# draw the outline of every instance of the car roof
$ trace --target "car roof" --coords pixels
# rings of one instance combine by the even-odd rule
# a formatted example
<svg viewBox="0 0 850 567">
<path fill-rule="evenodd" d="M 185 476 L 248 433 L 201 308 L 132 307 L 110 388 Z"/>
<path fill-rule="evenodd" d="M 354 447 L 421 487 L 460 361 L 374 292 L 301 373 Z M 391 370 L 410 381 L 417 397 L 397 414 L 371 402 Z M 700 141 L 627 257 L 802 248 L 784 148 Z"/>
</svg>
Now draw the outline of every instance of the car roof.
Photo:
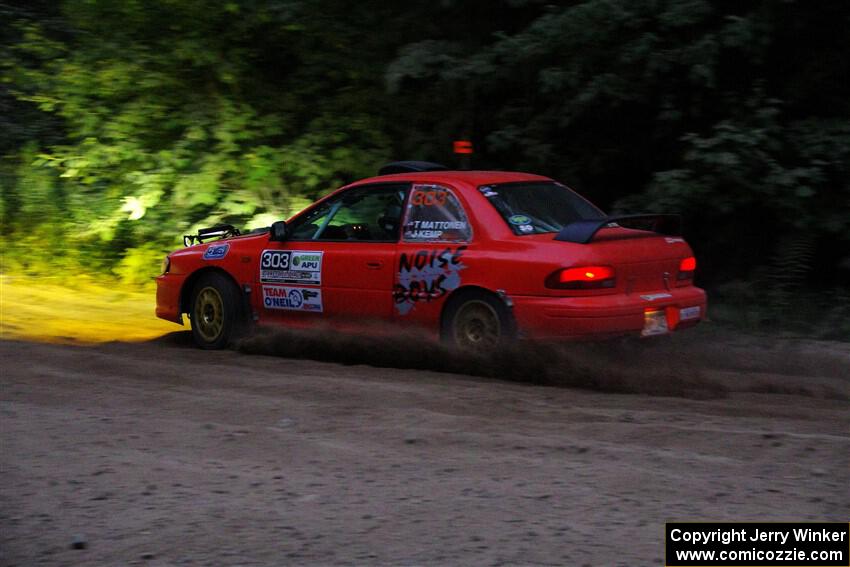
<svg viewBox="0 0 850 567">
<path fill-rule="evenodd" d="M 442 171 L 414 172 L 376 176 L 364 179 L 350 185 L 351 186 L 374 183 L 401 182 L 411 182 L 444 183 L 451 184 L 459 182 L 475 186 L 504 183 L 528 181 L 554 181 L 550 178 L 534 174 L 519 172 L 464 170 L 446 170 Z"/>
</svg>

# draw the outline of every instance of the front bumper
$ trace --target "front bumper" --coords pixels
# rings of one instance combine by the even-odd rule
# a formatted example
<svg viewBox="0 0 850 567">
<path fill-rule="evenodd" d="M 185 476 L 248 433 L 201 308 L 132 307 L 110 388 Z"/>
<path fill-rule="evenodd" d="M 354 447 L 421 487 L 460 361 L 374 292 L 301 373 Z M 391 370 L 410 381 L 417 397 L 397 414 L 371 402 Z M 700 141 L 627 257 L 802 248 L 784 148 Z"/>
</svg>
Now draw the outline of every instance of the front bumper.
<svg viewBox="0 0 850 567">
<path fill-rule="evenodd" d="M 185 277 L 181 275 L 164 274 L 155 278 L 157 286 L 156 299 L 156 307 L 155 314 L 159 318 L 180 324 L 183 324 L 180 306 L 180 294 Z"/>
<path fill-rule="evenodd" d="M 692 286 L 652 292 L 638 292 L 627 294 L 575 297 L 512 296 L 514 317 L 521 337 L 536 339 L 564 339 L 597 338 L 634 334 L 639 336 L 643 330 L 646 311 L 664 311 L 670 332 L 697 324 L 706 314 L 706 295 L 703 289 Z M 699 314 L 694 317 L 694 308 L 684 312 L 689 318 L 681 319 L 682 309 L 698 307 Z"/>
</svg>

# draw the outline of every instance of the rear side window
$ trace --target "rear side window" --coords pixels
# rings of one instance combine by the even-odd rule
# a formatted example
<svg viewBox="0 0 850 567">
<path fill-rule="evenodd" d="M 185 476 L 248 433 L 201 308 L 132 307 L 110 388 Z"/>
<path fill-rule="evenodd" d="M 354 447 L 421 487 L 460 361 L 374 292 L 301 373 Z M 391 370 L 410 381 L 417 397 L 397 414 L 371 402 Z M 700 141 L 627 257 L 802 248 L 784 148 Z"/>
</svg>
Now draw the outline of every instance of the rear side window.
<svg viewBox="0 0 850 567">
<path fill-rule="evenodd" d="M 483 186 L 478 189 L 498 211 L 516 235 L 558 232 L 566 225 L 576 221 L 600 219 L 605 216 L 599 209 L 565 186 L 550 182 L 537 183 L 511 183 Z"/>
<path fill-rule="evenodd" d="M 403 227 L 403 240 L 409 242 L 465 242 L 471 239 L 472 233 L 467 217 L 461 205 L 449 188 L 437 185 L 414 185 L 409 197 Z"/>
</svg>

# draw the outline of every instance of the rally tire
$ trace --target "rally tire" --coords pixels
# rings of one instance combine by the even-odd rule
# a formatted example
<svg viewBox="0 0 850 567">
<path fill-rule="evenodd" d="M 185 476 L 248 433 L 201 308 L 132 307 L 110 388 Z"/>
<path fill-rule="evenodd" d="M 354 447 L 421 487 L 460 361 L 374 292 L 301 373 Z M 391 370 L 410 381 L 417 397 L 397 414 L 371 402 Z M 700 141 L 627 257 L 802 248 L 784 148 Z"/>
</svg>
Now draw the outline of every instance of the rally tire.
<svg viewBox="0 0 850 567">
<path fill-rule="evenodd" d="M 200 277 L 194 286 L 191 297 L 189 317 L 191 322 L 193 339 L 200 348 L 211 350 L 226 348 L 245 331 L 247 318 L 238 287 L 228 276 L 217 272 L 211 272 Z"/>
<path fill-rule="evenodd" d="M 511 313 L 503 301 L 496 295 L 482 291 L 472 290 L 450 298 L 445 308 L 441 323 L 441 339 L 447 344 L 461 350 L 472 352 L 485 352 L 494 350 L 516 338 L 516 330 L 515 323 Z"/>
</svg>

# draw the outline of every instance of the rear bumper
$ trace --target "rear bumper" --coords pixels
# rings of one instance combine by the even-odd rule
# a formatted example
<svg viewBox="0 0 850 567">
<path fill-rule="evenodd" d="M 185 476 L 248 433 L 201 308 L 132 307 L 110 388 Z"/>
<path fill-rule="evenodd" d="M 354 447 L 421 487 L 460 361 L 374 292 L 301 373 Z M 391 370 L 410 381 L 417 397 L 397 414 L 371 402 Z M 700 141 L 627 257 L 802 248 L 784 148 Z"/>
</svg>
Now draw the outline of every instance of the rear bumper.
<svg viewBox="0 0 850 567">
<path fill-rule="evenodd" d="M 551 339 L 592 338 L 633 334 L 640 335 L 644 327 L 645 311 L 664 311 L 670 332 L 697 324 L 706 314 L 706 294 L 702 289 L 691 286 L 664 291 L 596 296 L 570 297 L 511 296 L 514 305 L 513 310 L 520 336 L 535 339 Z M 681 319 L 681 309 L 699 307 L 699 314 L 693 317 L 693 309 L 686 312 L 691 318 Z"/>
<path fill-rule="evenodd" d="M 168 274 L 164 274 L 155 278 L 157 286 L 156 299 L 156 308 L 155 313 L 157 317 L 166 320 L 183 325 L 183 322 L 180 307 L 180 294 L 183 282 L 185 277 Z"/>
</svg>

